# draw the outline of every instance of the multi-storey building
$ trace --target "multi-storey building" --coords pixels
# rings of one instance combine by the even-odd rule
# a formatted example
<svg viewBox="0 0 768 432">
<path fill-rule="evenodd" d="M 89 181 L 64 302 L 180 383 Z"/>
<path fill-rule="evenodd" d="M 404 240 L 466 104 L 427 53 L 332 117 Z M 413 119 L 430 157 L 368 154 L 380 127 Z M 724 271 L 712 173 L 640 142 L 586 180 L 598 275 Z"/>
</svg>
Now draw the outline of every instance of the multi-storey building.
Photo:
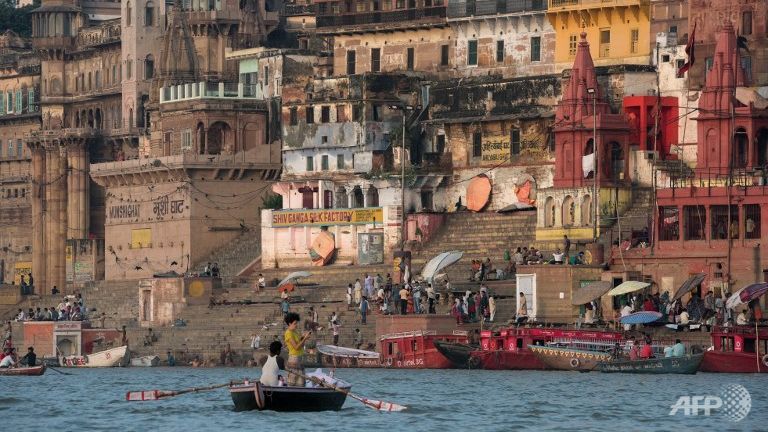
<svg viewBox="0 0 768 432">
<path fill-rule="evenodd" d="M 40 128 L 39 96 L 40 92 L 40 61 L 29 51 L 29 41 L 19 37 L 10 30 L 0 36 L 0 203 L 0 224 L 3 228 L 0 232 L 0 283 L 21 283 L 20 277 L 29 273 L 31 269 L 32 238 L 30 188 L 30 153 L 23 140 L 25 135 Z"/>
</svg>

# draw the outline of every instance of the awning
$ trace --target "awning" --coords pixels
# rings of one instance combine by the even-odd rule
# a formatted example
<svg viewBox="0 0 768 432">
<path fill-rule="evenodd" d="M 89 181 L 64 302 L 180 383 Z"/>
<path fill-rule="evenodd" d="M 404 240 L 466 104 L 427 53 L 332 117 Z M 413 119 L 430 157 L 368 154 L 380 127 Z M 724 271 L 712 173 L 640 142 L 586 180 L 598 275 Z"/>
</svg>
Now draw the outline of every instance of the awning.
<svg viewBox="0 0 768 432">
<path fill-rule="evenodd" d="M 607 295 L 612 296 L 616 296 L 634 292 L 645 288 L 651 285 L 650 283 L 638 281 L 626 281 L 608 292 Z"/>
<path fill-rule="evenodd" d="M 703 273 L 699 273 L 689 277 L 678 289 L 673 296 L 672 301 L 677 300 L 681 298 L 687 293 L 694 289 L 696 286 L 700 285 L 707 275 Z"/>
<path fill-rule="evenodd" d="M 607 281 L 598 281 L 589 284 L 575 291 L 572 296 L 572 305 L 582 305 L 590 302 L 600 297 L 610 290 L 612 286 L 611 282 Z"/>
</svg>

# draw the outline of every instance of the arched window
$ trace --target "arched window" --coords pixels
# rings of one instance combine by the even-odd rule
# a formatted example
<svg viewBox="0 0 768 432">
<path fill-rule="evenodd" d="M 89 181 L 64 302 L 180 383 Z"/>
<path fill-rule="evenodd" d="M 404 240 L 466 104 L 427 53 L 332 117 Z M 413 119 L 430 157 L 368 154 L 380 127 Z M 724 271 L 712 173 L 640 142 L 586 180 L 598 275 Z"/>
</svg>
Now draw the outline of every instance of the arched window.
<svg viewBox="0 0 768 432">
<path fill-rule="evenodd" d="M 154 25 L 154 6 L 152 2 L 148 2 L 145 7 L 145 26 L 149 27 Z"/>
<path fill-rule="evenodd" d="M 747 158 L 748 150 L 748 142 L 749 140 L 745 129 L 741 128 L 736 130 L 734 138 L 733 159 L 733 168 L 746 168 L 748 162 Z"/>
<path fill-rule="evenodd" d="M 575 204 L 573 198 L 570 196 L 566 196 L 563 201 L 562 208 L 562 226 L 571 226 L 575 224 Z"/>
<path fill-rule="evenodd" d="M 545 201 L 544 208 L 544 223 L 545 227 L 553 227 L 555 224 L 555 200 L 551 197 L 547 197 Z"/>
<path fill-rule="evenodd" d="M 144 66 L 145 72 L 144 70 L 145 79 L 152 79 L 154 75 L 154 59 L 152 55 L 153 54 L 148 54 L 146 58 L 145 59 L 145 68 Z"/>
<path fill-rule="evenodd" d="M 364 199 L 362 190 L 359 185 L 354 187 L 353 192 L 353 203 L 352 207 L 355 208 L 363 208 L 364 206 Z"/>
<path fill-rule="evenodd" d="M 344 187 L 337 187 L 335 194 L 335 208 L 348 208 L 348 198 L 347 193 Z"/>
<path fill-rule="evenodd" d="M 582 200 L 581 209 L 581 226 L 591 226 L 592 221 L 593 217 L 592 203 L 592 199 L 590 195 L 585 195 Z"/>
<path fill-rule="evenodd" d="M 367 207 L 379 207 L 379 194 L 377 189 L 372 184 L 368 189 L 366 193 L 366 197 Z"/>
<path fill-rule="evenodd" d="M 132 9 L 132 5 L 130 1 L 128 1 L 126 5 L 126 26 L 131 26 Z"/>
</svg>

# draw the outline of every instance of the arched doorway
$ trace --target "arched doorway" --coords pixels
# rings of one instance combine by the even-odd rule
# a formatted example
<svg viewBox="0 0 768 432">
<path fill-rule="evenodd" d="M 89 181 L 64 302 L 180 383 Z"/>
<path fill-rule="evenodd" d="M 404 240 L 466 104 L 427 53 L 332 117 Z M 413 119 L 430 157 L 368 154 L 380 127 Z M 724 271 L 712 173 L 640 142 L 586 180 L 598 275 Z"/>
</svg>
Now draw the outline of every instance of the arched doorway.
<svg viewBox="0 0 768 432">
<path fill-rule="evenodd" d="M 371 185 L 366 192 L 366 199 L 367 207 L 379 207 L 379 196 L 377 188 Z"/>
<path fill-rule="evenodd" d="M 346 190 L 342 187 L 337 187 L 335 194 L 335 208 L 348 208 L 348 198 Z"/>
<path fill-rule="evenodd" d="M 566 196 L 563 201 L 562 208 L 562 222 L 563 226 L 570 226 L 574 225 L 575 219 L 575 204 L 573 198 L 570 196 Z"/>
<path fill-rule="evenodd" d="M 364 198 L 362 190 L 360 186 L 355 186 L 352 192 L 352 208 L 363 208 L 364 206 Z"/>
<path fill-rule="evenodd" d="M 735 132 L 734 138 L 733 155 L 732 163 L 734 168 L 746 168 L 748 160 L 748 136 L 745 129 L 739 127 Z"/>
<path fill-rule="evenodd" d="M 544 208 L 544 223 L 545 227 L 553 227 L 555 224 L 555 202 L 553 197 L 547 197 L 545 201 Z"/>
<path fill-rule="evenodd" d="M 205 148 L 205 154 L 209 154 L 213 155 L 217 154 L 230 153 L 233 147 L 232 131 L 229 125 L 224 122 L 214 122 L 208 129 L 207 136 L 207 140 Z"/>
<path fill-rule="evenodd" d="M 592 203 L 592 199 L 590 195 L 585 195 L 582 200 L 581 209 L 581 226 L 591 226 L 593 216 Z"/>
<path fill-rule="evenodd" d="M 622 145 L 616 142 L 611 142 L 609 146 L 610 150 L 610 168 L 611 170 L 609 178 L 615 182 L 623 180 L 625 177 L 625 166 L 624 153 Z"/>
</svg>

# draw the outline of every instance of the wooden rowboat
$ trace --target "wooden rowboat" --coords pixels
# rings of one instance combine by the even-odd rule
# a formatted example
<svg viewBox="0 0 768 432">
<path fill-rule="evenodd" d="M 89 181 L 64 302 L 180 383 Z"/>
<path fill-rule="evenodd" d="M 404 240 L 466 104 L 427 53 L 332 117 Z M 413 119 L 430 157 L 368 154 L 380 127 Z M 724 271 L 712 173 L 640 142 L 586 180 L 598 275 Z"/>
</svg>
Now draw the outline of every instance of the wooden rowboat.
<svg viewBox="0 0 768 432">
<path fill-rule="evenodd" d="M 548 368 L 558 370 L 567 370 L 580 371 L 584 372 L 593 370 L 597 367 L 599 363 L 611 360 L 612 355 L 608 352 L 585 350 L 552 346 L 529 345 L 528 347 Z"/>
<path fill-rule="evenodd" d="M 441 340 L 435 340 L 433 343 L 436 349 L 452 363 L 454 367 L 461 368 L 470 368 L 470 363 L 471 353 L 479 349 L 479 347 L 477 346 L 461 343 Z"/>
<path fill-rule="evenodd" d="M 44 374 L 47 366 L 43 365 L 31 367 L 5 368 L 0 368 L 0 376 L 39 376 Z"/>
<path fill-rule="evenodd" d="M 160 359 L 156 354 L 155 356 L 149 355 L 150 356 L 145 356 L 133 358 L 130 359 L 130 366 L 135 367 L 155 367 L 159 365 Z"/>
<path fill-rule="evenodd" d="M 613 360 L 599 363 L 598 368 L 601 372 L 612 373 L 628 373 L 651 374 L 695 374 L 704 357 L 704 354 L 696 354 L 694 355 L 687 355 L 680 357 L 667 357 L 636 360 Z"/>
<path fill-rule="evenodd" d="M 261 410 L 310 412 L 323 411 L 339 411 L 346 400 L 346 394 L 330 388 L 320 387 L 293 387 L 289 386 L 277 387 L 265 386 L 257 382 L 231 386 L 230 393 L 235 406 L 235 411 Z M 350 386 L 340 387 L 345 390 L 350 390 Z"/>
<path fill-rule="evenodd" d="M 86 367 L 90 368 L 99 367 L 112 367 L 120 365 L 127 352 L 127 346 L 122 346 L 120 347 L 114 348 L 96 353 L 83 356 L 61 356 L 59 359 L 59 364 L 63 367 Z"/>
</svg>

